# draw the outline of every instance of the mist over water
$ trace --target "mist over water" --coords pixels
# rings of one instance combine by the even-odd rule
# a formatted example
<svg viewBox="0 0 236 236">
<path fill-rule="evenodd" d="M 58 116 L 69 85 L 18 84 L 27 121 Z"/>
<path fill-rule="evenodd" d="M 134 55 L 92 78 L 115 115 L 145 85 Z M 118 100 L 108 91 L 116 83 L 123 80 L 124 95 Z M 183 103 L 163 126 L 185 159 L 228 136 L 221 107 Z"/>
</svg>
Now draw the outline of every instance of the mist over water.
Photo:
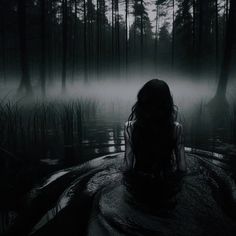
<svg viewBox="0 0 236 236">
<path fill-rule="evenodd" d="M 118 125 L 121 131 L 131 112 L 132 107 L 136 101 L 136 97 L 138 92 L 145 83 L 151 79 L 156 78 L 166 81 L 169 85 L 178 113 L 177 120 L 184 125 L 186 140 L 186 145 L 209 148 L 209 143 L 215 148 L 215 140 L 227 142 L 233 142 L 235 135 L 235 114 L 234 110 L 236 97 L 235 95 L 236 87 L 233 78 L 229 81 L 226 94 L 230 107 L 229 115 L 223 112 L 224 108 L 220 104 L 217 108 L 221 117 L 226 120 L 219 124 L 212 118 L 208 108 L 208 103 L 215 95 L 217 88 L 217 80 L 212 76 L 208 75 L 197 78 L 186 75 L 166 72 L 156 76 L 147 75 L 141 77 L 138 73 L 134 76 L 129 78 L 108 75 L 98 81 L 95 77 L 87 82 L 79 80 L 72 82 L 70 78 L 67 78 L 66 89 L 62 92 L 60 77 L 54 78 L 53 82 L 48 83 L 46 89 L 46 95 L 42 96 L 39 84 L 34 79 L 33 88 L 33 92 L 29 97 L 23 92 L 20 93 L 16 91 L 20 83 L 12 81 L 6 84 L 0 84 L 0 93 L 1 105 L 4 111 L 4 104 L 9 104 L 12 108 L 15 104 L 19 109 L 17 116 L 21 115 L 31 122 L 30 113 L 42 116 L 45 111 L 50 117 L 50 111 L 57 110 L 58 114 L 54 113 L 55 118 L 60 126 L 62 113 L 68 109 L 72 115 L 77 108 L 75 108 L 78 104 L 81 110 L 81 117 L 82 124 L 79 130 L 83 129 L 83 140 L 93 143 L 93 137 L 104 130 L 112 129 Z M 101 141 L 106 136 L 98 139 L 98 147 Z M 68 118 L 72 122 L 76 122 L 76 118 Z M 44 110 L 40 108 L 40 105 L 46 105 Z M 75 127 L 73 127 L 74 132 L 77 132 Z M 88 134 L 91 129 L 93 134 Z M 46 131 L 50 133 L 50 128 Z M 124 138 L 120 137 L 121 141 Z"/>
<path fill-rule="evenodd" d="M 114 78 L 108 77 L 100 80 L 92 80 L 88 82 L 78 81 L 73 82 L 69 81 L 67 83 L 65 92 L 62 91 L 60 82 L 52 82 L 47 85 L 46 96 L 43 97 L 37 84 L 33 84 L 33 93 L 31 97 L 27 97 L 24 93 L 17 93 L 18 82 L 10 82 L 6 84 L 0 84 L 0 98 L 2 103 L 10 102 L 24 104 L 31 104 L 39 102 L 60 102 L 65 103 L 73 101 L 74 102 L 83 100 L 96 102 L 98 109 L 103 116 L 107 115 L 109 117 L 116 116 L 112 118 L 120 117 L 124 118 L 128 116 L 132 106 L 135 102 L 138 91 L 146 81 L 156 77 L 149 77 L 144 79 L 136 77 L 127 79 L 125 78 Z M 188 112 L 201 103 L 205 104 L 214 96 L 216 89 L 217 81 L 207 78 L 199 80 L 185 76 L 176 76 L 162 75 L 157 78 L 163 80 L 168 83 L 174 99 L 175 104 L 178 106 L 180 113 Z M 233 86 L 233 82 L 231 82 L 228 87 L 227 97 L 231 104 L 234 100 L 234 94 L 235 86 Z"/>
<path fill-rule="evenodd" d="M 66 88 L 63 92 L 59 76 L 52 81 L 47 83 L 45 96 L 43 96 L 36 78 L 32 79 L 33 94 L 28 95 L 22 91 L 18 93 L 19 81 L 4 83 L 0 83 L 0 126 L 2 133 L 0 141 L 3 156 L 2 161 L 7 168 L 3 168 L 3 174 L 7 177 L 17 193 L 13 195 L 19 196 L 27 192 L 36 184 L 51 173 L 52 177 L 48 179 L 49 185 L 54 185 L 57 180 L 70 173 L 65 167 L 72 166 L 76 167 L 92 159 L 96 163 L 97 158 L 109 154 L 115 155 L 125 151 L 124 130 L 124 123 L 127 121 L 138 92 L 145 83 L 151 79 L 156 78 L 166 81 L 170 88 L 175 104 L 178 108 L 178 121 L 182 123 L 184 128 L 184 142 L 188 165 L 193 170 L 193 176 L 189 178 L 190 184 L 196 184 L 196 197 L 190 199 L 188 189 L 183 191 L 182 199 L 188 199 L 191 207 L 193 200 L 197 210 L 193 210 L 194 214 L 199 214 L 203 217 L 202 211 L 207 204 L 211 205 L 210 211 L 213 212 L 219 208 L 222 200 L 218 202 L 212 196 L 211 183 L 208 187 L 209 175 L 219 186 L 226 183 L 229 190 L 226 194 L 234 195 L 235 183 L 224 173 L 224 169 L 232 173 L 236 173 L 235 167 L 235 111 L 236 87 L 233 78 L 229 81 L 226 94 L 230 107 L 230 114 L 220 113 L 222 117 L 227 118 L 224 125 L 217 126 L 211 117 L 207 106 L 209 102 L 215 95 L 218 81 L 212 76 L 198 78 L 185 75 L 169 73 L 162 73 L 158 76 L 147 75 L 143 77 L 138 75 L 127 78 L 123 76 L 106 76 L 102 79 L 93 78 L 87 82 L 81 81 L 81 76 L 73 81 L 67 77 Z M 9 195 L 8 184 L 5 182 L 7 191 L 1 196 L 0 201 L 12 204 Z M 12 211 L 0 212 L 0 217 L 9 220 Z M 206 190 L 205 186 L 210 189 L 206 198 L 198 197 Z M 227 220 L 227 215 L 219 210 L 220 214 L 216 216 Z M 65 200 L 64 208 L 69 202 L 66 195 Z M 186 209 L 186 200 L 180 209 Z M 5 226 L 0 224 L 0 232 L 4 230 Z M 30 180 L 26 180 L 24 176 L 31 176 Z M 47 218 L 44 222 L 46 224 L 51 218 Z M 204 200 L 203 204 L 199 203 L 199 199 Z M 181 214 L 177 214 L 183 223 Z M 190 219 L 189 226 L 194 225 Z M 218 106 L 219 111 L 225 110 Z M 204 168 L 207 174 L 202 174 Z M 115 199 L 122 194 L 118 193 Z M 203 175 L 205 179 L 202 186 Z M 114 158 L 114 163 L 119 163 Z M 18 214 L 16 209 L 13 214 Z M 186 219 L 186 211 L 183 215 Z"/>
</svg>

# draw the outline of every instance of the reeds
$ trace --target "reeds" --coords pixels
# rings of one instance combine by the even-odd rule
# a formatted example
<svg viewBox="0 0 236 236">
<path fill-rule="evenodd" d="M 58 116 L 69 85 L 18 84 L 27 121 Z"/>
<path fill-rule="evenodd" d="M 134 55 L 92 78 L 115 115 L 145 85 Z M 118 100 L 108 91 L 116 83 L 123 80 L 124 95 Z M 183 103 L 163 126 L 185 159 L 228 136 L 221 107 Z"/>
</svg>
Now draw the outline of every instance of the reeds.
<svg viewBox="0 0 236 236">
<path fill-rule="evenodd" d="M 18 160 L 25 160 L 31 162 L 37 161 L 44 158 L 59 159 L 72 164 L 79 161 L 81 154 L 81 145 L 84 133 L 86 128 L 85 123 L 95 117 L 99 106 L 96 102 L 90 99 L 84 99 L 80 101 L 60 102 L 38 102 L 26 105 L 18 103 L 6 102 L 0 103 L 0 149 L 1 163 L 7 166 L 13 161 Z M 211 120 L 207 113 L 205 104 L 202 101 L 198 106 L 193 108 L 192 111 L 184 112 L 182 121 L 185 129 L 187 146 L 195 147 L 200 147 L 212 140 L 217 139 L 221 131 L 215 132 L 213 124 L 215 120 Z M 229 133 L 230 141 L 235 143 L 236 133 L 236 124 L 235 120 L 236 114 L 236 105 L 234 105 L 230 118 L 230 126 Z M 212 142 L 212 146 L 216 145 Z"/>
<path fill-rule="evenodd" d="M 1 101 L 0 106 L 0 182 L 1 188 L 0 203 L 0 232 L 5 230 L 6 226 L 5 219 L 10 209 L 17 209 L 20 205 L 20 199 L 25 193 L 31 189 L 33 185 L 51 172 L 69 165 L 78 164 L 84 160 L 81 155 L 82 151 L 81 145 L 83 138 L 83 122 L 87 121 L 96 115 L 96 111 L 97 103 L 89 100 L 84 99 L 83 101 L 79 100 L 75 101 L 60 101 L 25 103 L 17 103 Z"/>
<path fill-rule="evenodd" d="M 0 104 L 0 154 L 2 161 L 6 166 L 16 159 L 18 160 L 37 161 L 44 158 L 55 158 L 67 161 L 67 159 L 73 160 L 77 157 L 79 157 L 80 145 L 82 141 L 83 129 L 82 123 L 95 116 L 96 112 L 96 103 L 85 99 L 84 101 L 73 101 L 65 103 L 55 102 L 41 102 L 25 105 L 20 105 L 16 103 L 9 102 Z"/>
</svg>

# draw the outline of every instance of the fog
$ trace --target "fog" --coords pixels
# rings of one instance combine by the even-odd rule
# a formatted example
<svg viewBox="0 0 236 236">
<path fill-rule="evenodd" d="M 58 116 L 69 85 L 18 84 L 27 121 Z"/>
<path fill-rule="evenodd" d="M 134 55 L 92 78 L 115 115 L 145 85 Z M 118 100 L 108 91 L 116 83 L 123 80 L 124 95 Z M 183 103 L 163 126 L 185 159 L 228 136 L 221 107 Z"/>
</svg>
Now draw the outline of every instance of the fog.
<svg viewBox="0 0 236 236">
<path fill-rule="evenodd" d="M 153 78 L 151 77 L 143 79 L 137 78 L 121 79 L 108 77 L 102 80 L 92 80 L 86 83 L 81 81 L 72 82 L 68 81 L 66 87 L 66 91 L 62 92 L 60 82 L 54 82 L 48 85 L 47 84 L 46 96 L 42 97 L 39 87 L 41 87 L 35 83 L 33 85 L 33 93 L 31 97 L 27 96 L 22 93 L 17 93 L 18 82 L 12 82 L 5 84 L 1 83 L 0 88 L 0 93 L 1 103 L 6 103 L 8 102 L 22 104 L 31 104 L 39 102 L 62 102 L 91 101 L 96 102 L 96 107 L 102 117 L 106 117 L 118 119 L 123 119 L 127 118 L 132 106 L 135 102 L 138 91 L 146 81 L 147 81 Z M 168 83 L 176 105 L 177 105 L 180 113 L 187 113 L 195 108 L 200 104 L 206 104 L 215 94 L 217 83 L 216 79 L 208 77 L 198 80 L 184 76 L 177 76 L 163 75 L 157 77 Z M 227 96 L 229 103 L 233 104 L 235 100 L 235 83 L 232 79 L 228 84 Z"/>
</svg>

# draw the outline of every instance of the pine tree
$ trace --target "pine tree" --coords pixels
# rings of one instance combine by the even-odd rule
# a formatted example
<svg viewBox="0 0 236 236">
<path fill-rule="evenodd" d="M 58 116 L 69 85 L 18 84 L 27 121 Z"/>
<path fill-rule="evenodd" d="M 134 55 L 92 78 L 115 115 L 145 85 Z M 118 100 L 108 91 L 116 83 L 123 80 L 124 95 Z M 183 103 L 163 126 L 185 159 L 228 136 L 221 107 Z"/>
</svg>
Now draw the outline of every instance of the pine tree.
<svg viewBox="0 0 236 236">
<path fill-rule="evenodd" d="M 24 89 L 28 94 L 32 93 L 32 88 L 29 71 L 28 51 L 27 44 L 27 39 L 26 34 L 27 30 L 26 25 L 26 1 L 24 0 L 18 0 L 18 18 L 19 34 L 20 50 L 21 70 L 21 78 L 20 85 L 18 89 L 18 91 L 22 91 Z"/>
<path fill-rule="evenodd" d="M 66 83 L 67 69 L 67 52 L 68 46 L 67 48 L 68 40 L 68 11 L 67 0 L 63 0 L 62 5 L 62 35 L 63 33 L 62 38 L 63 36 L 62 45 L 63 49 L 62 50 L 62 91 L 65 91 L 66 87 Z"/>
</svg>

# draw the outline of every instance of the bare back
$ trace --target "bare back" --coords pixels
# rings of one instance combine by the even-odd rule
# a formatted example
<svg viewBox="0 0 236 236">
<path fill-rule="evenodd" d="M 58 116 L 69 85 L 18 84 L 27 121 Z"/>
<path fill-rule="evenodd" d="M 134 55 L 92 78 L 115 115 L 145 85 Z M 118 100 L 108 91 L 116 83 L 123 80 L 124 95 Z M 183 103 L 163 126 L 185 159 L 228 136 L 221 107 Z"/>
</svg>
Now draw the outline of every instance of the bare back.
<svg viewBox="0 0 236 236">
<path fill-rule="evenodd" d="M 184 147 L 183 132 L 183 128 L 181 124 L 175 121 L 174 126 L 174 140 L 176 140 L 171 159 L 173 170 L 174 171 L 178 170 L 181 171 L 186 171 L 186 165 Z M 125 141 L 125 165 L 127 169 L 131 169 L 135 168 L 136 163 L 136 159 L 134 153 L 132 149 L 132 139 L 131 137 L 133 129 L 134 123 L 136 121 L 130 121 L 125 123 L 124 131 Z"/>
</svg>

